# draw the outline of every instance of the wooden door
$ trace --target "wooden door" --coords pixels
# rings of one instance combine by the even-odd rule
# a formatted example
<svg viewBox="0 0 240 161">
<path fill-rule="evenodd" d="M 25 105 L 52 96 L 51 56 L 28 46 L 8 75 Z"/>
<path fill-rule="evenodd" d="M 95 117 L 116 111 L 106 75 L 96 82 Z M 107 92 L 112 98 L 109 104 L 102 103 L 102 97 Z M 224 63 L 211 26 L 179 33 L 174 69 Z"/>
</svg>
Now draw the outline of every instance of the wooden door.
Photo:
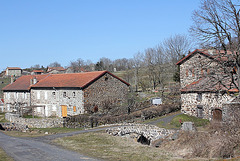
<svg viewBox="0 0 240 161">
<path fill-rule="evenodd" d="M 222 110 L 218 109 L 214 109 L 212 113 L 213 115 L 212 119 L 213 117 L 213 121 L 222 121 Z"/>
<path fill-rule="evenodd" d="M 67 106 L 65 105 L 61 105 L 62 111 L 62 117 L 67 117 Z"/>
</svg>

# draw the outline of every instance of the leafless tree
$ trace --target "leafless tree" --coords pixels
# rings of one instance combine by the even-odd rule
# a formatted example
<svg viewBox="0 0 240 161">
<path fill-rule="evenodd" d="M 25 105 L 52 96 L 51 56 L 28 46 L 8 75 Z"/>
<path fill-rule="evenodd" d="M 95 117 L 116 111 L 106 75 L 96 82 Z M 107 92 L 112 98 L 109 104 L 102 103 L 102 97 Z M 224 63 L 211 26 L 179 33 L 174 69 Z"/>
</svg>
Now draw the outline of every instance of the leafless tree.
<svg viewBox="0 0 240 161">
<path fill-rule="evenodd" d="M 180 60 L 184 54 L 185 55 L 189 53 L 188 52 L 191 50 L 192 44 L 190 40 L 186 35 L 182 35 L 178 34 L 178 35 L 171 36 L 170 38 L 164 40 L 163 45 L 165 49 L 164 49 L 165 51 L 168 56 L 169 61 L 173 63 L 174 64 L 176 64 L 178 60 Z"/>
<path fill-rule="evenodd" d="M 136 54 L 135 54 L 132 61 L 134 70 L 134 78 L 135 90 L 137 93 L 138 89 L 139 78 L 140 66 L 141 68 L 143 54 L 139 52 Z"/>
<path fill-rule="evenodd" d="M 239 90 L 240 80 L 240 18 L 239 14 L 240 10 L 240 2 L 237 0 L 202 0 L 200 8 L 194 12 L 193 17 L 194 24 L 191 28 L 191 32 L 201 41 L 209 46 L 211 46 L 215 49 L 223 49 L 225 53 L 218 53 L 219 57 L 215 57 L 214 61 L 218 61 L 220 67 L 224 70 L 224 74 L 228 76 L 232 81 L 231 83 Z M 236 67 L 236 75 L 237 79 L 234 79 L 234 72 L 228 67 Z M 226 51 L 231 51 L 232 54 L 230 54 Z M 221 61 L 223 57 L 226 61 Z"/>
<path fill-rule="evenodd" d="M 56 61 L 56 62 L 51 63 L 47 66 L 50 67 L 61 67 L 61 64 Z"/>
</svg>

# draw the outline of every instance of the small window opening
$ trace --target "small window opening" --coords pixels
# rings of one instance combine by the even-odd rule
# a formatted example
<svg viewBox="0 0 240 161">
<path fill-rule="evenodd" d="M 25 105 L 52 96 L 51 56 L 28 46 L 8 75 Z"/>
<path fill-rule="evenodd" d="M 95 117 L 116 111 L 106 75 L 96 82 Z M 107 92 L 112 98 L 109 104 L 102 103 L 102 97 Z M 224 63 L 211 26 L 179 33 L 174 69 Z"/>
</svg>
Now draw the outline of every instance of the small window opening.
<svg viewBox="0 0 240 161">
<path fill-rule="evenodd" d="M 52 95 L 55 96 L 56 94 L 56 92 L 52 92 Z"/>
<path fill-rule="evenodd" d="M 76 93 L 74 91 L 72 95 L 73 95 L 74 98 L 76 95 Z"/>
<path fill-rule="evenodd" d="M 196 100 L 198 101 L 202 101 L 202 93 L 198 93 L 197 96 Z"/>
<path fill-rule="evenodd" d="M 63 92 L 63 96 L 65 99 L 66 95 L 66 92 Z"/>
<path fill-rule="evenodd" d="M 105 81 L 109 80 L 108 79 L 108 77 L 105 77 Z"/>
</svg>

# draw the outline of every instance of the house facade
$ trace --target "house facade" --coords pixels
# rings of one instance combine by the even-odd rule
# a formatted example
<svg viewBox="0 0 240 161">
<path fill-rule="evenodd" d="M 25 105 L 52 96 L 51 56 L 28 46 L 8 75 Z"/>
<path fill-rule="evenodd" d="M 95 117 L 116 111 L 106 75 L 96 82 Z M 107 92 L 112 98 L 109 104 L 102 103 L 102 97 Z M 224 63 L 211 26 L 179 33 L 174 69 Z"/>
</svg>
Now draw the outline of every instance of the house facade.
<svg viewBox="0 0 240 161">
<path fill-rule="evenodd" d="M 98 71 L 96 72 L 77 73 L 65 74 L 54 74 L 27 76 L 23 76 L 19 78 L 13 83 L 3 88 L 4 96 L 5 100 L 4 107 L 5 105 L 5 110 L 9 112 L 14 110 L 20 112 L 22 108 L 26 108 L 30 107 L 34 108 L 34 114 L 41 116 L 52 116 L 65 117 L 68 115 L 75 115 L 94 112 L 103 111 L 107 102 L 111 104 L 123 103 L 126 99 L 128 94 L 129 84 L 111 73 L 107 71 Z"/>
<path fill-rule="evenodd" d="M 221 51 L 207 50 L 201 49 L 197 49 L 182 59 L 176 64 L 180 66 L 180 73 L 181 95 L 181 111 L 182 113 L 194 116 L 211 120 L 222 120 L 222 104 L 229 102 L 235 98 L 234 93 L 238 92 L 234 87 L 230 85 L 229 77 L 224 77 L 222 69 L 219 65 L 218 61 L 216 61 L 216 55 L 219 55 Z"/>
<path fill-rule="evenodd" d="M 18 77 L 22 75 L 22 69 L 18 67 L 7 67 L 5 71 L 5 76 L 13 76 Z"/>
</svg>

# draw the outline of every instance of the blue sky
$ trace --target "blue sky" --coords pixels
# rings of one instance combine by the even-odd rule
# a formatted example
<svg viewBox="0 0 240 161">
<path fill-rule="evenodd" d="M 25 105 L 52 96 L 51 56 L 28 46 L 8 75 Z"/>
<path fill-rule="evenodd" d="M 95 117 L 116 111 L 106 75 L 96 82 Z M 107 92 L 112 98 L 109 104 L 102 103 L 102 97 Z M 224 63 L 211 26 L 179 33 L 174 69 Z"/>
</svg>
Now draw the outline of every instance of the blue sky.
<svg viewBox="0 0 240 161">
<path fill-rule="evenodd" d="M 69 65 L 70 61 L 74 61 L 79 58 L 96 62 L 102 57 L 106 57 L 114 60 L 120 58 L 132 58 L 135 53 L 144 51 L 147 48 L 155 46 L 172 35 L 179 34 L 187 34 L 192 22 L 191 18 L 193 10 L 199 8 L 199 0 L 37 0 L 0 0 L 0 61 L 0 70 L 4 70 L 8 66 L 25 68 L 37 64 L 43 65 L 45 67 L 51 63 L 56 61 L 65 66 Z"/>
</svg>

